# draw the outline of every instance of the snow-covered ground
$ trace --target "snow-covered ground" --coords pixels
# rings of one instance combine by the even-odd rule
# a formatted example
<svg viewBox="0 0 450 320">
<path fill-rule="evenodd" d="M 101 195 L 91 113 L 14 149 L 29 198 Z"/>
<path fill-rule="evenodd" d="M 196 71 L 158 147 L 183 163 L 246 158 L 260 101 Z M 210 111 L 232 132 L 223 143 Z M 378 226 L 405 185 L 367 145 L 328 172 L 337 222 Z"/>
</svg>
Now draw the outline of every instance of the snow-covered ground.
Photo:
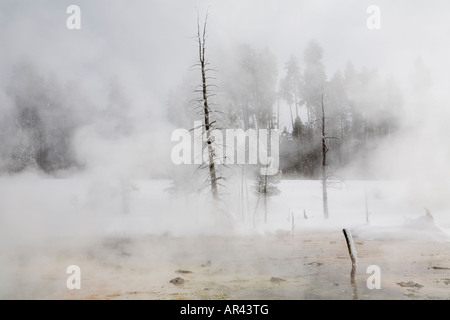
<svg viewBox="0 0 450 320">
<path fill-rule="evenodd" d="M 250 190 L 243 207 L 237 195 L 238 188 L 225 191 L 228 203 L 221 208 L 228 215 L 227 223 L 222 223 L 223 217 L 212 209 L 208 209 L 208 203 L 204 198 L 195 196 L 175 198 L 165 190 L 171 185 L 169 180 L 159 180 L 81 179 L 43 179 L 26 176 L 19 178 L 0 179 L 0 204 L 2 236 L 13 241 L 23 242 L 58 236 L 119 235 L 175 235 L 228 234 L 232 235 L 263 234 L 292 231 L 292 216 L 295 233 L 314 230 L 321 231 L 350 228 L 361 237 L 390 239 L 447 240 L 450 233 L 450 214 L 448 208 L 422 203 L 411 195 L 409 186 L 405 183 L 388 181 L 352 181 L 332 183 L 328 189 L 330 219 L 323 220 L 321 181 L 283 180 L 278 184 L 281 194 L 268 198 L 267 223 L 263 221 L 263 202 L 261 198 L 256 211 L 257 196 Z M 420 222 L 425 215 L 426 206 L 434 216 L 434 223 Z M 366 225 L 366 192 L 370 223 Z"/>
<path fill-rule="evenodd" d="M 282 180 L 279 185 L 280 194 L 269 198 L 266 223 L 261 199 L 256 211 L 257 196 L 249 189 L 249 199 L 241 203 L 238 194 L 239 187 L 229 188 L 223 197 L 227 199 L 218 212 L 201 196 L 174 198 L 165 190 L 171 185 L 169 180 L 129 180 L 109 178 L 43 179 L 33 174 L 0 179 L 0 298 L 62 299 L 254 299 L 351 299 L 357 297 L 349 283 L 350 261 L 341 228 L 349 228 L 353 234 L 359 258 L 357 274 L 358 297 L 362 299 L 448 299 L 450 257 L 448 253 L 450 226 L 449 213 L 442 204 L 423 204 L 420 198 L 413 196 L 407 183 L 382 181 L 350 181 L 329 187 L 330 220 L 323 220 L 320 181 Z M 82 290 L 67 290 L 66 285 L 66 267 L 73 263 L 82 267 Z M 382 291 L 366 289 L 366 268 L 374 263 L 382 269 Z M 404 288 L 397 284 L 418 281 L 424 288 Z M 180 287 L 169 282 L 177 276 L 182 276 L 187 282 Z M 425 217 L 425 205 L 434 218 Z M 369 220 L 366 224 L 366 191 Z M 192 272 L 179 275 L 179 269 Z M 294 220 L 294 234 L 292 234 L 292 216 Z M 271 278 L 287 280 L 280 283 Z"/>
</svg>

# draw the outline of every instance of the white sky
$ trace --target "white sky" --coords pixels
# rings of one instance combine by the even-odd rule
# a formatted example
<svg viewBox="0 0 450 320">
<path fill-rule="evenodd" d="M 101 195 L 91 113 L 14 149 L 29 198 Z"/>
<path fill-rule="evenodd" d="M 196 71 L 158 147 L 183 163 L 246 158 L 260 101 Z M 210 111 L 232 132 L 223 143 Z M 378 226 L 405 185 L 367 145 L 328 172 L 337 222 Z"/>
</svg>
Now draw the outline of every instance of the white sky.
<svg viewBox="0 0 450 320">
<path fill-rule="evenodd" d="M 45 72 L 53 72 L 62 78 L 72 78 L 85 83 L 101 92 L 102 86 L 113 74 L 120 77 L 138 101 L 164 101 L 168 90 L 177 85 L 195 59 L 196 50 L 194 41 L 191 37 L 195 35 L 197 7 L 201 15 L 208 9 L 210 14 L 209 37 L 211 54 L 210 59 L 214 64 L 214 51 L 224 53 L 233 44 L 244 42 L 256 47 L 269 47 L 277 56 L 280 70 L 289 55 L 294 54 L 300 58 L 309 39 L 315 38 L 324 48 L 324 61 L 329 75 L 337 69 L 342 69 L 349 59 L 358 67 L 378 68 L 385 74 L 392 73 L 402 82 L 409 71 L 416 57 L 420 56 L 432 71 L 434 78 L 440 79 L 449 66 L 450 3 L 446 1 L 375 1 L 348 0 L 344 1 L 256 0 L 199 1 L 179 0 L 127 1 L 122 0 L 70 1 L 23 1 L 2 0 L 0 4 L 0 69 L 3 80 L 12 63 L 24 58 L 34 61 Z M 82 30 L 68 31 L 65 23 L 67 16 L 66 9 L 69 4 L 77 4 L 81 7 Z M 366 28 L 367 8 L 372 3 L 381 7 L 381 30 L 375 31 Z"/>
<path fill-rule="evenodd" d="M 407 176 L 411 170 L 418 172 L 424 170 L 423 161 L 429 162 L 428 151 L 440 162 L 430 166 L 437 178 L 450 174 L 447 164 L 450 151 L 443 139 L 450 135 L 447 120 L 450 116 L 448 105 L 448 76 L 450 56 L 450 1 L 422 1 L 400 0 L 395 1 L 327 0 L 226 0 L 155 0 L 151 1 L 99 0 L 70 1 L 30 0 L 0 0 L 0 84 L 6 84 L 12 64 L 25 59 L 35 63 L 42 73 L 53 73 L 64 82 L 75 83 L 83 88 L 93 103 L 104 104 L 108 96 L 111 77 L 116 76 L 125 88 L 125 93 L 141 114 L 163 121 L 168 91 L 177 87 L 196 59 L 197 48 L 193 37 L 196 32 L 197 9 L 202 17 L 209 9 L 209 59 L 214 66 L 214 58 L 226 56 L 235 44 L 246 43 L 257 48 L 269 47 L 277 57 L 280 73 L 287 58 L 293 53 L 301 61 L 304 47 L 314 37 L 324 49 L 324 62 L 329 76 L 338 69 L 343 69 L 350 59 L 358 70 L 362 67 L 378 68 L 383 75 L 393 74 L 403 89 L 405 97 L 409 96 L 409 84 L 407 79 L 416 58 L 420 56 L 430 70 L 436 87 L 434 99 L 410 110 L 408 114 L 415 118 L 417 130 L 398 143 L 404 152 L 409 152 L 408 143 L 413 143 L 417 161 L 410 160 L 411 167 L 406 168 L 399 157 L 397 167 L 406 171 Z M 81 30 L 66 29 L 67 7 L 74 3 L 81 7 Z M 381 30 L 368 30 L 366 23 L 368 16 L 366 10 L 369 5 L 378 5 L 381 9 Z M 396 154 L 400 147 L 394 144 L 390 153 Z M 422 139 L 421 146 L 417 145 L 418 138 Z"/>
</svg>

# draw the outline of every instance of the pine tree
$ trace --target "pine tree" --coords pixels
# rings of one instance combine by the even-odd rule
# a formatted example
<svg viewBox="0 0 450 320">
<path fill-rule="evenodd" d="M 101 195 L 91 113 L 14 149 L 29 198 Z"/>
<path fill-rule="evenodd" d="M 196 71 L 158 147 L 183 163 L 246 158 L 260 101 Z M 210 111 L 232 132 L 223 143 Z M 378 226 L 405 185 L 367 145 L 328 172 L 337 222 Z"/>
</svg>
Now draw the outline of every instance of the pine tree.
<svg viewBox="0 0 450 320">
<path fill-rule="evenodd" d="M 308 122 L 313 123 L 316 119 L 320 119 L 321 111 L 320 93 L 326 80 L 326 75 L 322 61 L 323 55 L 323 50 L 315 40 L 311 40 L 305 50 L 304 55 L 305 68 L 303 73 L 303 77 L 300 88 L 303 102 L 307 108 Z"/>
</svg>

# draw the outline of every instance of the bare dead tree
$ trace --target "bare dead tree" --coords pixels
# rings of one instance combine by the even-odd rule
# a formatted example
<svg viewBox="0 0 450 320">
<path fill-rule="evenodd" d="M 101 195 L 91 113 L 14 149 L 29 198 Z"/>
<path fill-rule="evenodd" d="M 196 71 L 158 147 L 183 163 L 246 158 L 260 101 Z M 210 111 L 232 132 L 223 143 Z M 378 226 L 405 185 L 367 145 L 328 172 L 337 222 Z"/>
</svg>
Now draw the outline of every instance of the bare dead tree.
<svg viewBox="0 0 450 320">
<path fill-rule="evenodd" d="M 321 118 L 322 126 L 321 128 L 322 134 L 322 186 L 323 206 L 323 210 L 325 219 L 329 219 L 328 205 L 327 182 L 327 154 L 328 150 L 326 132 L 325 124 L 326 122 L 323 97 L 323 93 L 322 91 L 321 100 L 322 120 Z"/>
<path fill-rule="evenodd" d="M 291 236 L 294 236 L 295 232 L 295 224 L 294 215 L 292 211 L 291 214 Z"/>
<path fill-rule="evenodd" d="M 280 127 L 280 93 L 278 89 L 277 94 L 277 119 L 276 117 L 277 121 L 277 128 L 279 131 Z"/>
<path fill-rule="evenodd" d="M 324 94 L 322 90 L 321 99 L 321 111 L 322 115 L 320 119 L 321 125 L 321 129 L 322 161 L 321 167 L 322 171 L 322 186 L 323 206 L 324 218 L 327 219 L 329 218 L 328 201 L 328 195 L 327 191 L 328 183 L 328 178 L 331 176 L 328 169 L 329 165 L 327 159 L 327 154 L 329 150 L 328 145 L 328 139 L 339 139 L 336 137 L 328 136 L 326 132 L 326 118 L 324 102 Z"/>
<path fill-rule="evenodd" d="M 258 196 L 256 205 L 254 213 L 254 226 L 256 226 L 256 216 L 259 203 L 261 195 L 263 197 L 264 213 L 264 223 L 267 223 L 268 213 L 268 209 L 267 205 L 269 194 L 271 191 L 269 187 L 269 177 L 268 172 L 270 164 L 268 164 L 260 167 L 261 171 L 265 170 L 264 174 L 260 174 L 257 188 Z M 273 121 L 271 120 L 266 124 L 268 128 L 267 133 L 268 148 L 267 151 L 269 157 L 272 151 L 271 138 L 271 129 L 273 129 Z"/>
<path fill-rule="evenodd" d="M 369 217 L 368 202 L 367 188 L 365 188 L 365 205 L 366 219 L 366 223 L 369 223 Z"/>
<path fill-rule="evenodd" d="M 206 74 L 207 70 L 207 62 L 205 57 L 206 33 L 207 21 L 208 15 L 206 15 L 202 30 L 198 19 L 197 24 L 197 35 L 199 55 L 199 64 L 201 72 L 201 78 L 202 110 L 204 121 L 206 136 L 208 159 L 207 165 L 209 169 L 209 177 L 212 196 L 214 200 L 218 200 L 217 174 L 214 159 L 215 161 L 215 150 L 211 136 L 212 126 L 213 123 L 210 119 L 211 110 L 208 99 L 210 96 L 209 87 L 212 87 L 208 83 L 208 79 Z"/>
</svg>

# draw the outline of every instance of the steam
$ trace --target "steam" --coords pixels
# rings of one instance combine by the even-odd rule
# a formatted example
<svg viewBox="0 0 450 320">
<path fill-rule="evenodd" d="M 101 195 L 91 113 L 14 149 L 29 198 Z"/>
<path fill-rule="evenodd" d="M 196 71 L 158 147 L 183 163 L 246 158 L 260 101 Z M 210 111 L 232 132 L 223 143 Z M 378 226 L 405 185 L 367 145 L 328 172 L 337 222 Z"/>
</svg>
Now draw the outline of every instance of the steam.
<svg viewBox="0 0 450 320">
<path fill-rule="evenodd" d="M 440 218 L 448 217 L 450 181 L 450 125 L 448 78 L 450 49 L 448 41 L 450 2 L 436 0 L 431 7 L 409 1 L 378 1 L 381 11 L 381 31 L 366 29 L 366 7 L 372 3 L 350 0 L 344 2 L 283 0 L 177 1 L 77 1 L 82 17 L 82 30 L 68 30 L 65 25 L 67 1 L 22 2 L 3 0 L 0 5 L 0 197 L 0 251 L 11 253 L 17 248 L 71 236 L 85 242 L 104 236 L 138 234 L 176 235 L 227 234 L 229 217 L 222 221 L 217 212 L 227 212 L 236 221 L 241 218 L 238 202 L 242 195 L 239 168 L 226 169 L 224 175 L 230 179 L 225 199 L 218 210 L 209 203 L 204 190 L 192 180 L 198 173 L 192 165 L 186 173 L 172 163 L 171 152 L 174 145 L 169 138 L 176 128 L 188 128 L 197 120 L 191 101 L 200 76 L 188 69 L 196 62 L 196 44 L 194 38 L 198 11 L 209 9 L 207 48 L 209 61 L 217 71 L 217 104 L 223 101 L 224 92 L 230 88 L 238 90 L 241 79 L 233 76 L 240 68 L 236 60 L 242 46 L 272 54 L 278 80 L 284 76 L 284 65 L 293 54 L 301 64 L 303 53 L 310 39 L 315 39 L 324 49 L 323 63 L 328 81 L 338 72 L 343 73 L 350 60 L 358 71 L 368 71 L 369 100 L 380 100 L 377 77 L 383 81 L 391 77 L 402 94 L 402 106 L 398 111 L 399 128 L 367 153 L 363 169 L 379 179 L 406 181 L 406 193 L 400 195 L 416 213 L 428 206 Z M 17 114 L 24 105 L 30 105 L 39 110 L 50 109 L 40 115 L 46 127 L 59 132 L 64 121 L 71 124 L 65 134 L 70 161 L 49 173 L 30 164 L 26 169 L 10 174 L 16 145 L 31 143 L 27 138 L 40 136 L 39 143 L 55 144 L 51 131 L 17 133 Z M 286 216 L 289 210 L 304 213 L 294 192 L 310 197 L 314 194 L 285 182 L 293 206 L 275 201 L 268 206 Z M 170 190 L 170 179 L 179 176 L 195 195 L 175 196 Z M 337 174 L 350 180 L 361 175 L 361 163 L 355 160 Z M 0 274 L 11 274 L 15 268 L 8 266 L 11 256 L 0 256 Z M 264 232 L 264 226 L 257 230 L 252 229 L 253 206 L 247 210 L 247 229 L 233 232 Z M 281 101 L 281 128 L 290 126 L 289 108 Z M 253 172 L 248 173 L 251 206 L 256 202 Z M 5 275 L 0 281 L 1 288 L 14 288 Z M 177 105 L 175 115 L 169 120 L 168 105 Z M 310 216 L 321 208 L 313 204 L 307 211 Z M 126 220 L 131 211 L 136 220 Z M 66 151 L 54 148 L 52 152 L 59 154 Z M 50 100 L 51 105 L 38 104 Z M 308 182 L 313 190 L 317 186 Z"/>
</svg>

